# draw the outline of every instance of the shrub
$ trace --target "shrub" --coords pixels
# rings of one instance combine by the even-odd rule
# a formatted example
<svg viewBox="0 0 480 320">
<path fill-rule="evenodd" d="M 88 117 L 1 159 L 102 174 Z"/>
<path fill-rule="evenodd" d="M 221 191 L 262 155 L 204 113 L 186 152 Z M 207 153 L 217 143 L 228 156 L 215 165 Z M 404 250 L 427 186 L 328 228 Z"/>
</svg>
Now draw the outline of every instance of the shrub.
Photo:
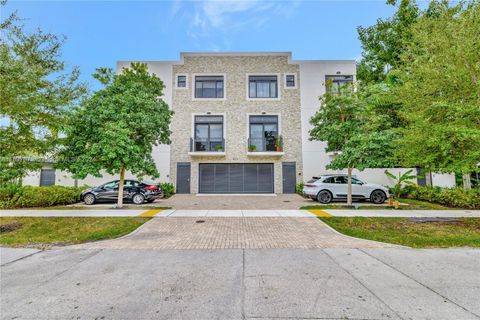
<svg viewBox="0 0 480 320">
<path fill-rule="evenodd" d="M 435 187 L 419 186 L 412 189 L 406 197 L 409 198 L 431 202 L 441 204 L 446 206 L 470 209 L 480 209 L 480 189 L 465 190 L 461 187 L 447 188 Z"/>
<path fill-rule="evenodd" d="M 80 194 L 83 188 L 68 187 L 60 186 L 50 186 L 44 187 L 28 186 L 11 185 L 0 188 L 0 208 L 6 209 L 7 208 L 47 207 L 50 206 L 71 204 L 80 201 Z"/>
<path fill-rule="evenodd" d="M 296 193 L 302 196 L 302 197 L 306 197 L 305 196 L 303 192 L 304 184 L 303 182 L 301 183 L 297 183 L 296 186 Z"/>
<path fill-rule="evenodd" d="M 160 186 L 164 194 L 164 197 L 167 198 L 168 198 L 175 194 L 175 188 L 173 184 L 171 183 L 161 183 Z"/>
</svg>

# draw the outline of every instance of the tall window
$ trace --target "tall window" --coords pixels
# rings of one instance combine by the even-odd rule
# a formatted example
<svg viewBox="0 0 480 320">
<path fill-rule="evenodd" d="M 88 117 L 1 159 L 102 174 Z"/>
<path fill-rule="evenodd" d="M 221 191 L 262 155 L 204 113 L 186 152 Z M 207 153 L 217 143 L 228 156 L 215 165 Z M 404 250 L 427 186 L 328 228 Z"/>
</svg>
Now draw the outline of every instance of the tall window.
<svg viewBox="0 0 480 320">
<path fill-rule="evenodd" d="M 250 130 L 249 149 L 252 151 L 276 151 L 276 142 L 278 135 L 278 116 L 250 116 Z"/>
<path fill-rule="evenodd" d="M 327 75 L 325 78 L 326 89 L 331 92 L 335 93 L 338 92 L 338 88 L 341 87 L 348 85 L 352 85 L 353 83 L 353 75 Z"/>
<path fill-rule="evenodd" d="M 223 116 L 195 116 L 195 124 L 194 151 L 222 151 L 224 147 L 223 140 Z"/>
<path fill-rule="evenodd" d="M 278 98 L 278 81 L 277 76 L 249 76 L 249 98 Z"/>
<path fill-rule="evenodd" d="M 224 76 L 195 76 L 195 98 L 224 98 Z"/>
</svg>

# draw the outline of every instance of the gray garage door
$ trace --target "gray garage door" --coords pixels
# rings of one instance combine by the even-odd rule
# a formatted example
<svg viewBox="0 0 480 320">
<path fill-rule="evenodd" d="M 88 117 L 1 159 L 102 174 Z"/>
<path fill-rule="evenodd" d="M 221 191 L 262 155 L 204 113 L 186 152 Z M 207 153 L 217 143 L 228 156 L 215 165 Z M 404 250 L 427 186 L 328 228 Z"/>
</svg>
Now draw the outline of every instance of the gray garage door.
<svg viewBox="0 0 480 320">
<path fill-rule="evenodd" d="M 274 193 L 274 181 L 273 164 L 231 164 L 224 163 L 220 164 L 199 164 L 199 193 Z"/>
</svg>

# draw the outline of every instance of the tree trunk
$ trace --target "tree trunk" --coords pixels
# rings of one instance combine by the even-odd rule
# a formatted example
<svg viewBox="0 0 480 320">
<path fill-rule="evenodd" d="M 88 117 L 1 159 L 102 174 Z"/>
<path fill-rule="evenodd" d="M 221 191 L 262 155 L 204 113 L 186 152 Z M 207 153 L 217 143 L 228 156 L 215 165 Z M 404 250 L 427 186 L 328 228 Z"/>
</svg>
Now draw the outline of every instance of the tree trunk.
<svg viewBox="0 0 480 320">
<path fill-rule="evenodd" d="M 347 195 L 347 206 L 352 206 L 352 174 L 353 168 L 348 167 L 348 178 Z"/>
<path fill-rule="evenodd" d="M 122 208 L 123 206 L 123 195 L 124 185 L 125 169 L 123 165 L 120 172 L 120 177 L 118 193 L 117 208 Z"/>
<path fill-rule="evenodd" d="M 462 175 L 463 181 L 463 185 L 465 190 L 470 190 L 471 188 L 471 179 L 470 174 L 464 174 Z"/>
</svg>

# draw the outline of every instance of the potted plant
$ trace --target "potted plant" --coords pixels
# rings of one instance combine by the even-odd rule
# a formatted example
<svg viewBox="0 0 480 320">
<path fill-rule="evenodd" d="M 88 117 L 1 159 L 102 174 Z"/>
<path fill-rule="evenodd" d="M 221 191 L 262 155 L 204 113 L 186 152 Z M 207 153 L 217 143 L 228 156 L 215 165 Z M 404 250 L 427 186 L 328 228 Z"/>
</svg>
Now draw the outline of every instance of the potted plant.
<svg viewBox="0 0 480 320">
<path fill-rule="evenodd" d="M 281 135 L 276 139 L 275 145 L 276 149 L 277 152 L 281 152 L 283 148 L 283 139 Z"/>
<path fill-rule="evenodd" d="M 398 199 L 400 198 L 403 187 L 403 185 L 416 185 L 416 183 L 410 180 L 417 178 L 417 176 L 411 173 L 414 171 L 411 169 L 402 174 L 399 171 L 398 176 L 398 177 L 392 173 L 387 170 L 385 170 L 385 174 L 389 177 L 395 180 L 395 186 L 391 187 L 390 189 L 394 196 L 395 200 L 395 208 L 398 209 L 399 205 L 399 201 Z"/>
<path fill-rule="evenodd" d="M 256 145 L 249 145 L 248 149 L 250 153 L 251 152 L 255 152 L 256 150 Z"/>
<path fill-rule="evenodd" d="M 215 147 L 215 151 L 218 152 L 222 152 L 223 150 L 223 145 L 216 145 Z"/>
</svg>

